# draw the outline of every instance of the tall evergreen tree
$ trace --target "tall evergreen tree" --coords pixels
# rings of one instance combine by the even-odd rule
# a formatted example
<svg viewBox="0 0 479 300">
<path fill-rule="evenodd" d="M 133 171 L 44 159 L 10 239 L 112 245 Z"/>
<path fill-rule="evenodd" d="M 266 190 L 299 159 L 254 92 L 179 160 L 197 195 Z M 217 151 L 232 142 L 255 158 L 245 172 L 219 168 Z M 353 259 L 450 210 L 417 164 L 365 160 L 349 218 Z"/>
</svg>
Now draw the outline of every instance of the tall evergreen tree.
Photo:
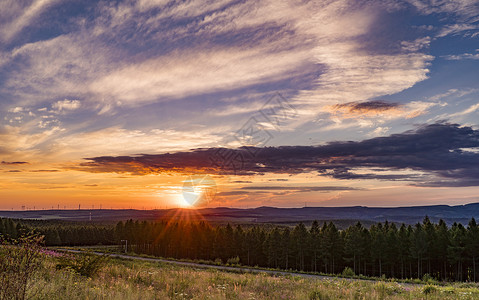
<svg viewBox="0 0 479 300">
<path fill-rule="evenodd" d="M 381 276 L 383 275 L 382 269 L 383 265 L 383 261 L 385 253 L 386 247 L 386 240 L 385 231 L 381 222 L 376 225 L 372 225 L 370 229 L 371 239 L 371 258 L 373 262 L 377 262 L 378 275 Z"/>
<path fill-rule="evenodd" d="M 312 224 L 310 231 L 310 242 L 309 247 L 310 245 L 311 261 L 311 270 L 315 272 L 319 271 L 318 270 L 318 264 L 320 245 L 320 227 L 318 221 L 315 220 Z"/>
<path fill-rule="evenodd" d="M 421 224 L 417 223 L 411 236 L 411 253 L 412 257 L 416 259 L 417 263 L 417 277 L 420 278 L 422 277 L 422 268 L 423 260 L 427 252 L 428 247 L 426 234 Z"/>
<path fill-rule="evenodd" d="M 466 242 L 466 251 L 468 255 L 472 258 L 472 273 L 473 271 L 472 279 L 475 283 L 476 281 L 476 260 L 478 259 L 479 255 L 479 227 L 476 222 L 474 218 L 472 218 L 468 224 Z"/>
<path fill-rule="evenodd" d="M 447 249 L 448 253 L 448 258 L 451 263 L 456 266 L 456 280 L 462 280 L 463 276 L 463 265 L 465 250 L 466 231 L 463 225 L 461 224 L 454 223 L 450 231 L 450 244 Z"/>
<path fill-rule="evenodd" d="M 442 279 L 447 281 L 447 266 L 448 254 L 447 250 L 450 243 L 450 237 L 449 230 L 444 220 L 441 219 L 436 226 L 436 245 L 435 252 L 436 256 L 440 262 L 441 267 Z"/>
</svg>

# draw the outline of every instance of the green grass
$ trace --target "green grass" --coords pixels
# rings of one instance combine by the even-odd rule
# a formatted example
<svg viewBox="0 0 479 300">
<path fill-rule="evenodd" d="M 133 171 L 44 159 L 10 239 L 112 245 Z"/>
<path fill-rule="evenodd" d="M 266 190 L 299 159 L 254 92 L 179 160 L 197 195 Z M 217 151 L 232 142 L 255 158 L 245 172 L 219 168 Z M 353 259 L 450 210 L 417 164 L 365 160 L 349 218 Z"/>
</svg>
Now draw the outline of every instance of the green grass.
<svg viewBox="0 0 479 300">
<path fill-rule="evenodd" d="M 31 285 L 28 291 L 28 298 L 35 299 L 192 299 L 479 299 L 479 290 L 476 286 L 466 285 L 434 286 L 410 285 L 391 282 L 352 281 L 345 279 L 313 280 L 294 276 L 284 276 L 274 277 L 266 274 L 234 273 L 208 269 L 199 269 L 163 264 L 120 259 L 109 259 L 107 264 L 96 275 L 91 278 L 81 276 L 69 269 L 55 269 L 59 259 L 45 256 L 42 260 L 43 267 L 35 274 Z"/>
</svg>

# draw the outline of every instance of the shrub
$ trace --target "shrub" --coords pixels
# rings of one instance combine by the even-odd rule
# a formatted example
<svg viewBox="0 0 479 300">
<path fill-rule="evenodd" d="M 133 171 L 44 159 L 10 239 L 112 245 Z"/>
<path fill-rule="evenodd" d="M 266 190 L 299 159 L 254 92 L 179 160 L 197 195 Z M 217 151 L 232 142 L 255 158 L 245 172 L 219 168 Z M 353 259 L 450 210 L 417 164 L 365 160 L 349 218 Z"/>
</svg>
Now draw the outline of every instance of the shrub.
<svg viewBox="0 0 479 300">
<path fill-rule="evenodd" d="M 92 277 L 96 275 L 100 269 L 104 266 L 107 260 L 107 256 L 103 256 L 90 254 L 81 254 L 83 255 L 69 256 L 64 256 L 59 258 L 60 262 L 56 266 L 57 269 L 67 269 L 71 270 L 80 275 L 88 277 Z"/>
<path fill-rule="evenodd" d="M 16 240 L 4 241 L 1 243 L 0 254 L 0 299 L 24 299 L 29 286 L 29 282 L 35 272 L 37 272 L 40 267 L 41 263 L 40 257 L 41 245 L 43 242 L 43 237 L 36 234 L 28 234 Z"/>
<path fill-rule="evenodd" d="M 436 280 L 429 274 L 427 273 L 423 275 L 422 280 L 424 283 L 431 284 L 436 284 L 438 283 L 437 280 Z"/>
<path fill-rule="evenodd" d="M 341 274 L 342 276 L 347 277 L 354 277 L 355 275 L 354 271 L 349 267 L 345 267 Z"/>
<path fill-rule="evenodd" d="M 428 285 L 423 287 L 422 292 L 423 294 L 428 295 L 436 292 L 437 290 L 436 286 Z"/>
<path fill-rule="evenodd" d="M 237 256 L 233 258 L 229 258 L 227 261 L 227 265 L 238 266 L 240 261 L 240 260 L 239 256 Z"/>
<path fill-rule="evenodd" d="M 383 299 L 393 295 L 399 294 L 403 292 L 405 290 L 397 283 L 387 283 L 383 281 L 378 281 L 374 286 L 374 288 L 378 295 L 379 299 Z"/>
</svg>

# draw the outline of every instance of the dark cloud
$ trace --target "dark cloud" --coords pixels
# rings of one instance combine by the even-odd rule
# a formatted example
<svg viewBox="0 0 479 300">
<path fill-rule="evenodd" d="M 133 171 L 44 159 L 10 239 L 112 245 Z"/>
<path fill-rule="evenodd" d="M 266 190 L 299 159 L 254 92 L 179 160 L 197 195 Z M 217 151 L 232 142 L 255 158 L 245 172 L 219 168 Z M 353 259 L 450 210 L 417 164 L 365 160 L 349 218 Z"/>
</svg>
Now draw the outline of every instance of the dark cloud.
<svg viewBox="0 0 479 300">
<path fill-rule="evenodd" d="M 339 104 L 334 107 L 337 109 L 346 109 L 350 112 L 358 113 L 375 112 L 380 112 L 395 109 L 401 106 L 397 103 L 381 101 L 380 99 L 375 101 L 359 102 L 351 102 L 343 104 Z"/>
<path fill-rule="evenodd" d="M 234 191 L 220 192 L 215 195 L 217 196 L 241 196 L 251 193 L 247 191 L 236 190 Z"/>
<path fill-rule="evenodd" d="M 331 191 L 341 191 L 362 190 L 360 189 L 351 187 L 333 186 L 289 186 L 291 187 L 283 186 L 247 186 L 240 189 L 245 190 L 251 190 L 274 191 L 280 190 L 285 191 L 296 191 L 303 192 L 324 191 L 326 192 Z"/>
<path fill-rule="evenodd" d="M 3 161 L 2 160 L 1 164 L 8 165 L 17 165 L 28 164 L 28 162 L 18 161 L 11 162 Z"/>
<path fill-rule="evenodd" d="M 198 172 L 218 174 L 226 174 L 249 175 L 270 173 L 293 174 L 315 171 L 322 175 L 342 179 L 414 180 L 414 185 L 425 186 L 479 186 L 479 153 L 466 149 L 479 147 L 479 131 L 468 127 L 462 127 L 457 124 L 440 123 L 420 127 L 413 131 L 360 141 L 333 142 L 320 146 L 288 146 L 259 148 L 245 147 L 236 149 L 216 148 L 197 149 L 186 152 L 169 153 L 156 155 L 124 156 L 114 157 L 108 156 L 89 158 L 87 162 L 80 165 L 78 169 L 93 172 L 112 172 L 138 174 L 136 175 L 164 172 Z M 403 171 L 404 174 L 387 175 L 372 171 L 366 174 L 354 172 L 359 168 L 372 170 Z"/>
<path fill-rule="evenodd" d="M 333 170 L 329 170 L 321 173 L 327 175 L 329 175 L 337 179 L 375 179 L 393 181 L 416 181 L 424 177 L 417 174 L 389 174 L 367 173 L 366 174 L 362 173 L 360 174 L 351 172 L 348 168 L 344 167 L 345 168 L 337 168 Z M 380 169 L 381 172 L 386 170 Z M 372 171 L 374 170 L 369 170 Z"/>
<path fill-rule="evenodd" d="M 37 189 L 46 190 L 53 190 L 60 189 L 73 188 L 70 186 L 50 186 L 46 187 L 40 187 Z"/>
</svg>

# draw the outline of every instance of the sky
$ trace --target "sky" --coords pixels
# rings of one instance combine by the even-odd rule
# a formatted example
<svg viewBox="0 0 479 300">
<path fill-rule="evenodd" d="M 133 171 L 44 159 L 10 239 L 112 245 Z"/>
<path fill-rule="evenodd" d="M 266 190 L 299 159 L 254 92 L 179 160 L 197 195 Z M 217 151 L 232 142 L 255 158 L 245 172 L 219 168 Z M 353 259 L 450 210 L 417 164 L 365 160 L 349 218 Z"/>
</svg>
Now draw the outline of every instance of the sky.
<svg viewBox="0 0 479 300">
<path fill-rule="evenodd" d="M 474 0 L 288 1 L 171 1 L 1 0 L 0 5 L 0 209 L 102 208 L 245 207 L 362 206 L 457 205 L 479 201 L 479 2 Z"/>
</svg>

